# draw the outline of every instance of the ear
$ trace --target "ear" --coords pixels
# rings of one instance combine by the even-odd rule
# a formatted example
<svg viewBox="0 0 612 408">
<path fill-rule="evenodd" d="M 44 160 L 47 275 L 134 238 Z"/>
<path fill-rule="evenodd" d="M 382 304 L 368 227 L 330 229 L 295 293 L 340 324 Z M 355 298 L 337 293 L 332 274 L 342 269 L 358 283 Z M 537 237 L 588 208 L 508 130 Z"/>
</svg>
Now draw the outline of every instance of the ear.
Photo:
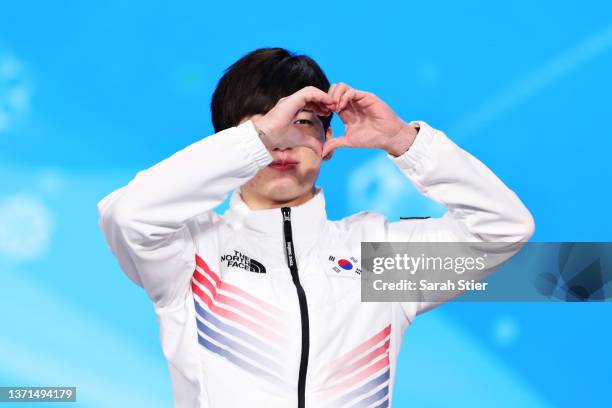
<svg viewBox="0 0 612 408">
<path fill-rule="evenodd" d="M 331 123 L 326 132 L 325 143 L 333 138 L 333 134 L 331 125 Z M 323 157 L 323 161 L 327 161 L 331 159 L 333 154 L 333 150 L 332 152 L 330 152 L 325 156 Z"/>
</svg>

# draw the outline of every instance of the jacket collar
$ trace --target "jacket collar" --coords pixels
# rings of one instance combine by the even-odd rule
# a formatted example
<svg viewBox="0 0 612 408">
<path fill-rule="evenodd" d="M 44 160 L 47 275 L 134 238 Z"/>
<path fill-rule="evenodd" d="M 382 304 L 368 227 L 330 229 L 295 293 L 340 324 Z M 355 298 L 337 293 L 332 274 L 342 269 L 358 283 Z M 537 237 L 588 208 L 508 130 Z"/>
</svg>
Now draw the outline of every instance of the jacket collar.
<svg viewBox="0 0 612 408">
<path fill-rule="evenodd" d="M 224 218 L 236 229 L 243 228 L 260 236 L 284 240 L 283 221 L 281 208 L 258 210 L 253 210 L 242 200 L 239 187 L 232 192 L 228 209 L 224 214 Z M 299 205 L 291 207 L 291 218 L 292 234 L 296 251 L 310 248 L 313 242 L 320 238 L 327 219 L 324 194 L 322 187 L 316 187 L 314 197 Z"/>
</svg>

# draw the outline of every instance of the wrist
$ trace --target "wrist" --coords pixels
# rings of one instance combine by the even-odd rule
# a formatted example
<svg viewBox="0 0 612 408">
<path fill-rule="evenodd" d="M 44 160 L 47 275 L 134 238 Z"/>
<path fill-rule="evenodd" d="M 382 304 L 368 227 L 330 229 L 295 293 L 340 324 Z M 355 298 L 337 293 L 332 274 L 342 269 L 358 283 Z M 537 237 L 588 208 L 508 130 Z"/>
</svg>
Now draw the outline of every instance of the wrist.
<svg viewBox="0 0 612 408">
<path fill-rule="evenodd" d="M 256 121 L 252 121 L 254 127 L 260 137 L 265 136 L 266 133 L 265 132 L 261 127 Z"/>
<path fill-rule="evenodd" d="M 384 150 L 389 154 L 394 157 L 398 157 L 405 153 L 412 145 L 417 136 L 418 132 L 418 127 L 412 125 L 404 122 L 403 121 L 400 129 L 394 136 L 390 138 L 388 145 Z"/>
<path fill-rule="evenodd" d="M 269 140 L 268 136 L 268 132 L 266 129 L 265 124 L 263 127 L 260 120 L 252 120 L 253 127 L 254 127 L 261 141 L 267 146 L 267 141 Z"/>
</svg>

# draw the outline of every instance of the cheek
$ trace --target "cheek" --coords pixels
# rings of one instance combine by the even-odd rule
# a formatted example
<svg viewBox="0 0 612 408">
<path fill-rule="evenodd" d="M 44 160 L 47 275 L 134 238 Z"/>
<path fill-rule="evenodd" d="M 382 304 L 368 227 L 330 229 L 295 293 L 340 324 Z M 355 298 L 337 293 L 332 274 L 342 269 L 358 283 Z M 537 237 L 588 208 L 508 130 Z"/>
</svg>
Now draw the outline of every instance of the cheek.
<svg viewBox="0 0 612 408">
<path fill-rule="evenodd" d="M 312 172 L 314 170 L 319 170 L 322 160 L 315 152 L 310 149 L 306 149 L 301 155 L 301 167 L 306 171 Z"/>
<path fill-rule="evenodd" d="M 266 182 L 264 181 L 270 177 L 266 176 L 267 169 L 262 169 L 264 170 L 261 170 L 252 178 L 246 183 L 249 186 L 255 188 L 259 186 L 264 183 Z"/>
<path fill-rule="evenodd" d="M 258 189 L 259 188 L 264 188 L 272 183 L 276 182 L 281 178 L 285 179 L 285 177 L 282 177 L 277 171 L 267 168 L 261 170 L 247 183 L 250 187 Z"/>
</svg>

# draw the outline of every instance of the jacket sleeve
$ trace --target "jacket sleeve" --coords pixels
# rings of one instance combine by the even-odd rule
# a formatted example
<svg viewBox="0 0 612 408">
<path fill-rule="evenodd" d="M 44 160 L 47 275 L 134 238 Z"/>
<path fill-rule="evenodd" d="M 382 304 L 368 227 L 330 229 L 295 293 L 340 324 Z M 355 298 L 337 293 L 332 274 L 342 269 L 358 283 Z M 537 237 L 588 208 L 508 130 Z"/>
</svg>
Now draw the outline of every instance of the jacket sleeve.
<svg viewBox="0 0 612 408">
<path fill-rule="evenodd" d="M 435 242 L 488 242 L 507 243 L 506 259 L 518 251 L 522 242 L 528 241 L 535 230 L 533 217 L 514 192 L 507 187 L 497 176 L 480 161 L 450 140 L 442 131 L 432 128 L 428 123 L 421 121 L 414 121 L 420 128 L 414 143 L 403 155 L 397 157 L 386 155 L 421 193 L 446 207 L 448 211 L 440 218 L 401 220 L 387 223 L 385 229 L 388 241 Z M 449 298 L 433 302 L 429 301 L 401 303 L 402 308 L 409 319 L 451 299 Z M 495 269 L 486 268 L 476 279 L 483 279 Z M 498 257 L 498 265 L 505 260 Z"/>
<path fill-rule="evenodd" d="M 138 173 L 128 184 L 109 194 L 98 203 L 99 225 L 113 254 L 128 277 L 144 289 L 158 307 L 168 306 L 187 292 L 195 264 L 195 244 L 191 226 L 196 217 L 199 225 L 212 224 L 219 216 L 212 210 L 223 201 L 229 192 L 245 183 L 272 161 L 272 157 L 260 139 L 250 120 L 239 125 L 201 139 L 151 167 Z"/>
</svg>

